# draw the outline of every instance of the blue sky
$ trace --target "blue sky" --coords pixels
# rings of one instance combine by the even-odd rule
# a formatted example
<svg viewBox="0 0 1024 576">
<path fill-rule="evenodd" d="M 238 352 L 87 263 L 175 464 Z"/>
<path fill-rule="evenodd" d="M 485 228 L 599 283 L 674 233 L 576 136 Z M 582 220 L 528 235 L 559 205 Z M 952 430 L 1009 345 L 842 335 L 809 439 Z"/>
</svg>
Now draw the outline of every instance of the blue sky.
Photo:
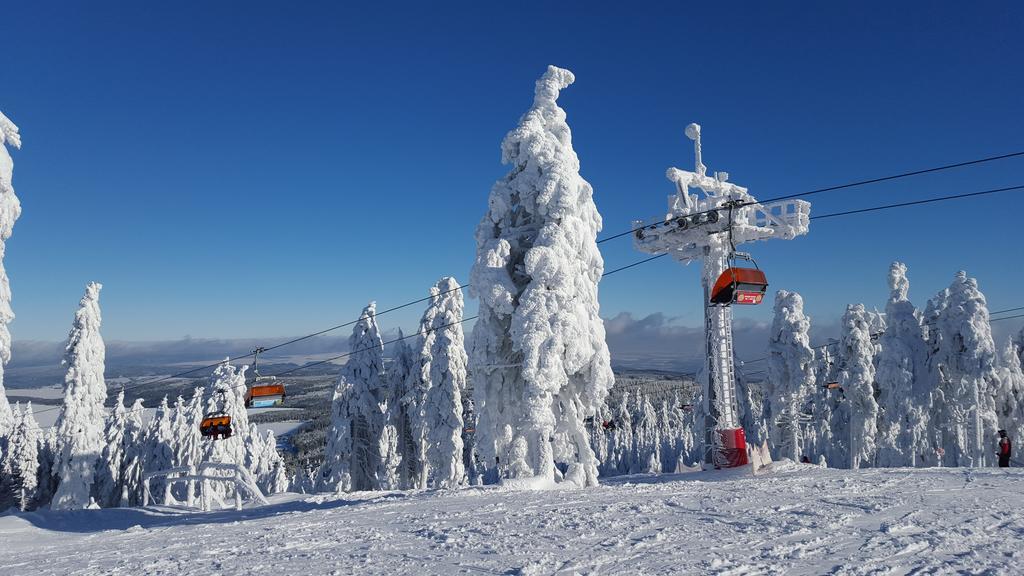
<svg viewBox="0 0 1024 576">
<path fill-rule="evenodd" d="M 22 128 L 23 149 L 15 152 L 15 185 L 25 210 L 6 252 L 17 317 L 15 339 L 62 339 L 86 281 L 102 281 L 106 337 L 133 340 L 196 337 L 267 337 L 305 333 L 354 317 L 370 298 L 383 308 L 421 296 L 443 274 L 465 280 L 475 252 L 472 236 L 493 181 L 503 174 L 498 143 L 531 102 L 533 82 L 549 63 L 570 68 L 578 79 L 562 96 L 584 176 L 592 183 L 608 234 L 664 211 L 668 166 L 692 167 L 692 152 L 682 128 L 693 120 L 703 125 L 705 163 L 764 198 L 880 175 L 1023 149 L 1024 9 L 1017 3 L 730 3 L 726 6 L 659 6 L 634 3 L 453 3 L 217 2 L 14 3 L 3 8 L 0 108 Z M 802 292 L 815 323 L 833 323 L 848 301 L 883 307 L 888 263 L 900 258 L 909 265 L 914 302 L 921 305 L 963 268 L 978 278 L 994 310 L 1019 305 L 1018 226 L 1024 195 L 1011 193 L 979 199 L 821 222 L 803 239 L 749 246 L 775 287 Z M 662 313 L 683 325 L 698 325 L 701 313 L 698 270 L 660 261 L 608 278 L 601 288 L 602 315 Z M 1024 183 L 1024 158 L 991 165 L 811 198 L 816 213 Z M 608 269 L 642 258 L 625 239 L 602 245 Z M 386 328 L 413 328 L 421 310 L 408 310 L 381 319 Z M 737 314 L 757 321 L 770 319 L 770 304 Z"/>
</svg>

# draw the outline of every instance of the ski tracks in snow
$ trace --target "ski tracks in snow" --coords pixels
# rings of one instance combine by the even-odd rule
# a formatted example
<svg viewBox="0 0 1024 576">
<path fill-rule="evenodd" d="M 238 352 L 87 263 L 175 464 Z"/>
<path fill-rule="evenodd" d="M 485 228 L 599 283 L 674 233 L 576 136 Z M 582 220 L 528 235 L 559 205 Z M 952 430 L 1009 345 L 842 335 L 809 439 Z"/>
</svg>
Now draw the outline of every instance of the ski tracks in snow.
<svg viewBox="0 0 1024 576">
<path fill-rule="evenodd" d="M 140 575 L 197 574 L 208 576 L 315 574 L 710 574 L 729 575 L 782 574 L 860 574 L 1012 573 L 1022 560 L 1019 544 L 1024 533 L 1024 475 L 1015 470 L 899 469 L 848 471 L 795 466 L 763 477 L 708 473 L 616 478 L 588 490 L 512 491 L 499 488 L 473 488 L 449 492 L 361 493 L 338 496 L 281 496 L 269 506 L 211 513 L 182 513 L 164 508 L 40 513 L 0 516 L 0 574 L 90 574 Z"/>
</svg>

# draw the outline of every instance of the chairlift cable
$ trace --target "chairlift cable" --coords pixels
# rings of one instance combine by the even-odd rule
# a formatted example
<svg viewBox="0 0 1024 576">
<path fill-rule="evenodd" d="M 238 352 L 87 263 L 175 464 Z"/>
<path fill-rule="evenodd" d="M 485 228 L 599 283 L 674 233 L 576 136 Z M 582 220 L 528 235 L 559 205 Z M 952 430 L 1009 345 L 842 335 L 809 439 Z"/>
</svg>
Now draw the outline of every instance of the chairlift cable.
<svg viewBox="0 0 1024 576">
<path fill-rule="evenodd" d="M 810 220 L 850 215 L 962 198 L 974 197 L 1001 192 L 1024 189 L 1024 185 L 1014 186 L 975 192 L 873 207 L 815 216 L 811 216 Z M 123 386 L 121 390 L 129 390 L 175 379 L 204 370 L 215 368 L 225 362 L 232 362 L 253 356 L 253 352 L 247 354 L 228 358 L 224 361 L 202 366 L 144 382 L 137 382 Z M 1024 155 L 1024 152 L 1020 152 L 909 173 L 862 182 L 871 183 L 973 164 Z M 275 345 L 264 349 L 269 351 L 357 323 L 357 319 Z M 666 252 L 605 272 L 602 277 L 626 270 L 661 258 L 670 254 Z M 376 314 L 375 317 L 429 300 L 433 296 L 427 296 L 388 309 Z M 846 185 L 802 193 L 806 195 L 860 184 L 860 182 Z M 38 414 L 60 409 L 60 405 L 34 412 Z M 992 321 L 1015 319 L 1023 315 L 992 319 Z M 469 287 L 469 283 L 446 291 L 445 293 Z M 620 236 L 616 235 L 596 242 L 598 243 Z M 304 367 L 299 367 L 285 372 L 293 372 Z M 763 358 L 746 362 L 751 363 L 763 360 Z M 463 319 L 464 322 L 477 317 Z M 764 202 L 779 200 L 775 198 Z M 310 367 L 318 364 L 311 364 L 305 367 Z"/>
</svg>

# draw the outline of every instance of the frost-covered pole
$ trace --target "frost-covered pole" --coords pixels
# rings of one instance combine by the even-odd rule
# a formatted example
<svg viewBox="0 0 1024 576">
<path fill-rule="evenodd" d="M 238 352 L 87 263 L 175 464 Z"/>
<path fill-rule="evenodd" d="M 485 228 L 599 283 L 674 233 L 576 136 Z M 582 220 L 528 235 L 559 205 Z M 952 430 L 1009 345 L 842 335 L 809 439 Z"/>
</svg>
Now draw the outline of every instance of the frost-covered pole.
<svg viewBox="0 0 1024 576">
<path fill-rule="evenodd" d="M 0 440 L 10 432 L 13 425 L 13 415 L 6 396 L 3 382 L 4 366 L 10 361 L 11 347 L 11 336 L 7 325 L 14 319 L 11 303 L 11 292 L 6 271 L 3 265 L 7 239 L 12 235 L 13 227 L 21 212 L 20 202 L 15 193 L 12 182 L 13 168 L 13 161 L 6 147 L 20 148 L 21 142 L 17 126 L 0 111 Z"/>
<path fill-rule="evenodd" d="M 710 467 L 730 466 L 745 460 L 745 446 L 737 445 L 741 437 L 737 410 L 731 306 L 710 305 L 711 292 L 715 282 L 726 269 L 737 245 L 758 240 L 790 239 L 808 232 L 810 204 L 802 200 L 790 200 L 760 205 L 744 188 L 729 182 L 727 173 L 717 172 L 710 178 L 702 159 L 700 125 L 692 124 L 686 128 L 686 136 L 694 141 L 695 167 L 693 172 L 670 168 L 666 175 L 676 186 L 677 193 L 669 198 L 668 213 L 649 222 L 634 222 L 637 250 L 654 254 L 668 253 L 682 263 L 701 261 L 705 311 L 705 347 L 707 363 L 703 372 L 704 464 Z M 689 192 L 689 188 L 699 188 L 704 194 L 703 199 Z"/>
</svg>

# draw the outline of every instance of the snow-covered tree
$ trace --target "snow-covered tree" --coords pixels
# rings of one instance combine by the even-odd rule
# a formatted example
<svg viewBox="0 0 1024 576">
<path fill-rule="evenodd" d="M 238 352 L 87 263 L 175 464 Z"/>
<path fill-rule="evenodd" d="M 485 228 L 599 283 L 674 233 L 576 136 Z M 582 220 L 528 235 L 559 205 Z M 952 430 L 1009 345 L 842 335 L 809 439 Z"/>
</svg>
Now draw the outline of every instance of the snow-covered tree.
<svg viewBox="0 0 1024 576">
<path fill-rule="evenodd" d="M 1024 375 L 1018 345 L 1010 338 L 1001 354 L 998 372 L 998 380 L 999 387 L 996 397 L 996 412 L 999 428 L 1007 430 L 1015 446 L 1020 446 L 1020 441 L 1024 436 Z"/>
<path fill-rule="evenodd" d="M 426 442 L 426 471 L 425 486 L 429 488 L 453 488 L 465 482 L 462 435 L 464 428 L 461 397 L 467 387 L 467 362 L 462 325 L 464 304 L 462 293 L 455 279 L 447 276 L 430 289 L 431 299 L 420 325 L 422 347 L 419 364 L 424 391 L 420 417 L 425 426 L 424 434 Z"/>
<path fill-rule="evenodd" d="M 933 347 L 929 365 L 935 386 L 932 404 L 933 432 L 944 452 L 942 464 L 954 466 L 983 466 L 992 462 L 996 444 L 997 418 L 995 408 L 995 395 L 998 389 L 996 367 L 996 349 L 992 338 L 986 301 L 975 280 L 960 271 L 950 286 L 931 301 L 925 315 L 929 325 L 929 341 Z"/>
<path fill-rule="evenodd" d="M 411 386 L 412 378 L 418 379 L 420 375 L 419 370 L 414 370 L 414 364 L 418 366 L 411 347 L 400 329 L 397 341 L 393 350 L 393 357 L 386 374 L 387 386 L 392 400 L 388 404 L 387 423 L 395 429 L 398 453 L 400 460 L 398 466 L 398 480 L 401 488 L 411 488 L 419 485 L 417 475 L 422 466 L 417 460 L 419 452 L 418 445 L 414 436 L 414 419 L 418 413 L 417 396 L 409 392 L 414 389 L 418 391 L 419 385 Z"/>
<path fill-rule="evenodd" d="M 806 395 L 807 403 L 805 412 L 809 413 L 811 422 L 806 435 L 810 445 L 804 448 L 812 462 L 818 462 L 823 459 L 827 462 L 845 462 L 836 452 L 836 442 L 840 440 L 833 435 L 834 412 L 841 401 L 845 407 L 842 390 L 830 388 L 831 383 L 838 383 L 838 359 L 836 353 L 837 342 L 833 339 L 829 344 L 819 347 L 816 352 L 816 378 L 813 390 Z"/>
<path fill-rule="evenodd" d="M 4 452 L 3 439 L 9 435 L 14 425 L 13 413 L 8 402 L 4 387 L 4 367 L 9 362 L 11 353 L 11 336 L 7 325 L 15 318 L 11 305 L 11 291 L 6 270 L 3 264 L 6 241 L 10 238 L 15 223 L 21 212 L 20 202 L 14 191 L 12 179 L 13 175 L 13 161 L 6 147 L 20 148 L 21 141 L 17 126 L 0 111 L 0 455 Z"/>
<path fill-rule="evenodd" d="M 100 458 L 97 463 L 97 467 L 93 489 L 93 496 L 96 502 L 102 507 L 113 507 L 118 505 L 121 499 L 125 453 L 125 434 L 128 423 L 129 416 L 124 405 L 124 390 L 122 389 L 119 393 L 112 411 L 107 415 L 104 433 L 104 447 Z"/>
<path fill-rule="evenodd" d="M 747 375 L 741 361 L 735 362 L 737 402 L 740 424 L 745 431 L 747 443 L 758 446 L 769 439 L 769 430 L 764 414 L 766 408 L 764 398 L 763 386 L 758 386 Z"/>
<path fill-rule="evenodd" d="M 880 415 L 879 419 L 876 464 L 883 467 L 916 466 L 918 451 L 927 437 L 925 419 L 929 402 L 927 379 L 924 334 L 916 309 L 908 299 L 909 285 L 904 264 L 894 261 L 889 270 L 890 297 L 886 307 L 886 331 L 881 335 L 876 380 L 879 391 Z"/>
<path fill-rule="evenodd" d="M 173 426 L 173 413 L 168 403 L 168 398 L 164 396 L 147 428 L 144 442 L 145 450 L 142 458 L 143 474 L 170 469 L 175 466 L 175 438 Z M 163 494 L 163 480 L 157 477 L 151 484 L 151 493 L 155 495 Z"/>
<path fill-rule="evenodd" d="M 841 321 L 840 366 L 839 384 L 845 393 L 845 402 L 849 405 L 848 438 L 848 463 L 850 468 L 856 469 L 862 466 L 869 466 L 874 460 L 877 425 L 878 406 L 874 396 L 873 384 L 875 374 L 874 359 L 874 345 L 871 339 L 871 326 L 870 319 L 863 305 L 849 305 Z"/>
<path fill-rule="evenodd" d="M 615 472 L 619 474 L 628 474 L 634 468 L 634 439 L 633 418 L 630 412 L 630 404 L 632 396 L 628 390 L 621 394 L 610 423 L 613 428 L 613 438 L 612 459 L 617 464 Z"/>
<path fill-rule="evenodd" d="M 637 469 L 634 471 L 655 474 L 662 472 L 662 464 L 660 459 L 661 433 L 658 417 L 653 405 L 647 397 L 643 397 L 641 401 L 638 396 L 638 404 L 636 413 L 639 417 L 636 427 L 637 433 L 635 437 L 639 440 L 635 448 Z"/>
<path fill-rule="evenodd" d="M 289 483 L 285 468 L 284 462 L 277 449 L 277 438 L 271 429 L 262 437 L 258 434 L 254 425 L 250 437 L 250 443 L 253 454 L 251 461 L 250 470 L 256 480 L 259 487 L 266 494 L 282 493 L 288 490 Z"/>
<path fill-rule="evenodd" d="M 200 429 L 204 415 L 206 392 L 205 387 L 199 386 L 194 389 L 191 398 L 185 407 L 180 424 L 182 428 L 177 431 L 178 438 L 176 442 L 178 449 L 177 461 L 179 466 L 199 466 L 203 456 L 203 442 Z"/>
<path fill-rule="evenodd" d="M 63 404 L 56 423 L 57 435 L 56 457 L 54 473 L 58 482 L 52 503 L 53 509 L 83 509 L 89 506 L 96 463 L 103 449 L 105 411 L 103 406 L 107 393 L 104 377 L 105 347 L 100 333 L 101 319 L 99 303 L 100 283 L 92 282 L 87 286 L 68 338 L 63 364 L 67 367 L 64 385 Z"/>
<path fill-rule="evenodd" d="M 482 483 L 484 470 L 479 457 L 476 440 L 476 416 L 471 391 L 468 387 L 468 379 L 465 383 L 467 387 L 461 392 L 462 412 L 464 426 L 462 434 L 463 454 L 463 465 L 468 483 L 472 485 L 478 485 Z"/>
<path fill-rule="evenodd" d="M 332 423 L 327 435 L 324 459 L 318 473 L 318 489 L 339 491 L 372 490 L 381 486 L 378 473 L 382 463 L 380 445 L 384 420 L 381 403 L 383 362 L 383 344 L 375 317 L 375 303 L 371 302 L 364 310 L 349 340 L 349 357 L 339 376 L 332 402 Z"/>
<path fill-rule="evenodd" d="M 121 490 L 119 503 L 121 507 L 133 506 L 142 504 L 143 492 L 143 486 L 142 481 L 145 463 L 148 457 L 149 447 L 147 443 L 148 430 L 143 423 L 143 415 L 144 409 L 142 399 L 136 399 L 133 404 L 125 413 L 125 419 L 123 441 L 124 458 L 121 468 L 119 482 Z"/>
<path fill-rule="evenodd" d="M 502 142 L 502 160 L 513 169 L 492 187 L 487 212 L 476 230 L 477 256 L 471 274 L 472 294 L 480 299 L 479 316 L 472 335 L 471 369 L 478 423 L 477 432 L 482 459 L 504 478 L 540 477 L 545 482 L 563 479 L 579 486 L 596 485 L 598 470 L 584 422 L 598 410 L 614 380 L 598 303 L 598 284 L 603 272 L 603 260 L 595 241 L 602 222 L 592 198 L 592 188 L 579 174 L 579 161 L 573 149 L 565 113 L 556 103 L 559 91 L 575 81 L 570 71 L 551 66 L 536 84 L 534 104 Z M 556 462 L 565 464 L 565 475 L 555 466 Z"/>
<path fill-rule="evenodd" d="M 815 380 L 814 365 L 815 354 L 810 345 L 810 319 L 804 314 L 802 297 L 798 293 L 779 290 L 776 296 L 773 322 L 769 341 L 767 403 L 770 407 L 771 417 L 769 421 L 771 443 L 777 456 L 799 461 L 803 454 L 800 421 L 803 396 L 811 389 Z"/>
<path fill-rule="evenodd" d="M 38 467 L 39 467 L 38 452 L 40 430 L 33 414 L 31 402 L 22 411 L 19 404 L 13 411 L 14 425 L 9 437 L 8 449 L 0 463 L 0 511 L 10 506 L 14 506 L 23 511 L 31 507 L 36 494 Z"/>
</svg>

